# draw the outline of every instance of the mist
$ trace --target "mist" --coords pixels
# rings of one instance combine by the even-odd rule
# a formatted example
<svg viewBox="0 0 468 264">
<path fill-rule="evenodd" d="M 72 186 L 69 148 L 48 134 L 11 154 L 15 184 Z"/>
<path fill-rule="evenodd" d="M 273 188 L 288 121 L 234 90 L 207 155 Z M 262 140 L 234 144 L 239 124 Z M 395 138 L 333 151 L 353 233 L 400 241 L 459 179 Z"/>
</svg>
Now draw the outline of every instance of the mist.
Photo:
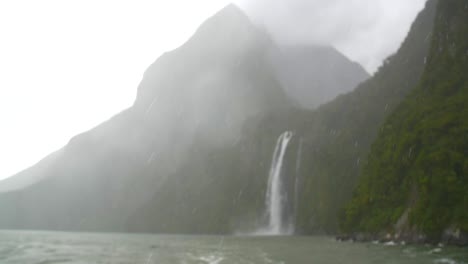
<svg viewBox="0 0 468 264">
<path fill-rule="evenodd" d="M 269 31 L 280 44 L 296 45 L 305 44 L 332 45 L 352 60 L 361 63 L 369 73 L 374 73 L 386 57 L 396 52 L 407 33 L 411 24 L 420 10 L 424 7 L 426 0 L 396 0 L 392 1 L 384 0 L 332 0 L 328 1 L 318 0 L 264 0 L 254 1 L 240 0 L 238 4 L 242 7 L 257 24 L 262 25 Z"/>
</svg>

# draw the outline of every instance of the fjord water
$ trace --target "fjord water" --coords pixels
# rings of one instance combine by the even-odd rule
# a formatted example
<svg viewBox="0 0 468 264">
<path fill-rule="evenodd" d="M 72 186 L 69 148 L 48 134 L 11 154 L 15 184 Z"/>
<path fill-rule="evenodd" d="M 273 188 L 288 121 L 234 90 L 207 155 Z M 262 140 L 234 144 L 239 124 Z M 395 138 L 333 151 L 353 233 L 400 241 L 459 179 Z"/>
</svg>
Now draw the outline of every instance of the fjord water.
<svg viewBox="0 0 468 264">
<path fill-rule="evenodd" d="M 49 232 L 0 231 L 0 263 L 5 264 L 98 264 L 105 263 L 120 264 L 135 263 L 150 264 L 179 263 L 183 264 L 200 263 L 214 264 L 283 263 L 399 263 L 468 263 L 468 252 L 464 249 L 445 247 L 441 248 L 429 246 L 392 246 L 358 243 L 338 242 L 330 237 L 277 237 L 271 236 L 265 237 L 181 236 L 159 235 L 71 233 Z"/>
</svg>

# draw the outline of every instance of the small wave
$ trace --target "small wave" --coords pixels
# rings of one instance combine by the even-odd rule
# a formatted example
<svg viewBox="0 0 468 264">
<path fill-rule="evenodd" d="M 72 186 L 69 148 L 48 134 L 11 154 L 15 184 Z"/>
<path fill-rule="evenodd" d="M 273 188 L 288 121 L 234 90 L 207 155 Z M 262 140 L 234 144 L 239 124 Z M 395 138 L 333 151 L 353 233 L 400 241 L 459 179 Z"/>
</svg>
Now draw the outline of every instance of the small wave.
<svg viewBox="0 0 468 264">
<path fill-rule="evenodd" d="M 59 263 L 72 262 L 72 260 L 70 259 L 50 259 L 46 260 L 42 260 L 36 264 L 55 264 Z"/>
<path fill-rule="evenodd" d="M 429 254 L 440 253 L 442 250 L 442 248 L 435 248 L 433 249 L 428 252 Z"/>
<path fill-rule="evenodd" d="M 438 259 L 434 261 L 434 263 L 439 264 L 457 264 L 457 262 L 455 260 L 447 258 L 440 258 L 442 259 Z"/>
<path fill-rule="evenodd" d="M 207 256 L 202 256 L 198 259 L 209 264 L 219 264 L 223 259 L 224 261 L 224 257 L 215 255 L 211 255 Z"/>
<path fill-rule="evenodd" d="M 214 253 L 201 255 L 189 253 L 185 255 L 189 257 L 189 258 L 198 262 L 199 261 L 209 264 L 218 264 L 225 259 L 224 256 L 219 253 Z"/>
<path fill-rule="evenodd" d="M 397 244 L 397 243 L 393 241 L 390 241 L 383 244 L 386 246 L 396 246 Z"/>
</svg>

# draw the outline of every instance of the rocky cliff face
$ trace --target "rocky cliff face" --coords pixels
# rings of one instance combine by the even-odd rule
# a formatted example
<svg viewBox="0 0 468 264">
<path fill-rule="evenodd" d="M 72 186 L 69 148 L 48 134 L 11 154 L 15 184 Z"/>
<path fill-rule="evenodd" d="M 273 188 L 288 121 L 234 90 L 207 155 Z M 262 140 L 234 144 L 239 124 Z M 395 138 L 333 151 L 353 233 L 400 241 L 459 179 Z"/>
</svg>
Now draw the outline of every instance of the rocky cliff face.
<svg viewBox="0 0 468 264">
<path fill-rule="evenodd" d="M 304 161 L 301 172 L 303 178 L 297 226 L 301 232 L 309 233 L 320 232 L 335 233 L 338 229 L 338 219 L 342 213 L 342 209 L 351 198 L 362 168 L 366 164 L 370 149 L 384 121 L 416 86 L 421 78 L 425 66 L 425 62 L 430 46 L 437 1 L 427 1 L 426 7 L 418 16 L 405 40 L 396 54 L 386 60 L 374 76 L 357 87 L 354 91 L 340 96 L 331 102 L 320 107 L 310 115 L 299 130 L 302 131 L 304 147 L 303 157 Z"/>
<path fill-rule="evenodd" d="M 468 131 L 468 108 L 466 104 L 468 97 L 468 78 L 466 74 L 468 70 L 468 2 L 459 0 L 439 1 L 431 43 L 423 76 L 413 92 L 404 100 L 386 121 L 370 151 L 369 162 L 365 167 L 355 195 L 348 207 L 344 225 L 347 229 L 364 232 L 377 233 L 383 230 L 401 236 L 413 237 L 418 236 L 430 241 L 451 240 L 455 243 L 467 243 L 466 234 L 468 230 L 467 220 L 468 196 L 468 165 L 467 160 L 468 140 L 466 136 Z"/>
</svg>

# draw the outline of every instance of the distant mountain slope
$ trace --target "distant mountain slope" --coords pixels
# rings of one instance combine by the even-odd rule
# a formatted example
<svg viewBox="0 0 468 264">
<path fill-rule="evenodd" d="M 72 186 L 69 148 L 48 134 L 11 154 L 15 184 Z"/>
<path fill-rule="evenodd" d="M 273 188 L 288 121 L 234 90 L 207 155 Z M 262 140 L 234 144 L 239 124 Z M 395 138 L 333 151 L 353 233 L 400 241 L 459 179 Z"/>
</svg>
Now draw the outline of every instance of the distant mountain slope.
<svg viewBox="0 0 468 264">
<path fill-rule="evenodd" d="M 337 96 L 351 91 L 371 76 L 358 64 L 351 61 L 332 47 L 324 46 L 299 45 L 297 46 L 280 46 L 279 49 L 272 52 L 273 65 L 280 80 L 289 95 L 303 107 L 312 109 L 330 101 Z"/>
<path fill-rule="evenodd" d="M 377 233 L 381 231 L 422 234 L 438 241 L 446 230 L 468 232 L 468 8 L 468 0 L 444 0 L 439 2 L 430 52 L 428 56 L 425 72 L 417 87 L 386 121 L 370 151 L 369 162 L 365 167 L 356 194 L 348 207 L 344 224 L 347 230 Z"/>
<path fill-rule="evenodd" d="M 0 181 L 0 193 L 14 191 L 22 189 L 32 185 L 42 180 L 42 177 L 47 175 L 42 171 L 46 171 L 56 160 L 61 154 L 63 150 L 58 150 L 45 158 L 33 166 L 17 174 L 13 177 L 8 178 Z"/>
</svg>

